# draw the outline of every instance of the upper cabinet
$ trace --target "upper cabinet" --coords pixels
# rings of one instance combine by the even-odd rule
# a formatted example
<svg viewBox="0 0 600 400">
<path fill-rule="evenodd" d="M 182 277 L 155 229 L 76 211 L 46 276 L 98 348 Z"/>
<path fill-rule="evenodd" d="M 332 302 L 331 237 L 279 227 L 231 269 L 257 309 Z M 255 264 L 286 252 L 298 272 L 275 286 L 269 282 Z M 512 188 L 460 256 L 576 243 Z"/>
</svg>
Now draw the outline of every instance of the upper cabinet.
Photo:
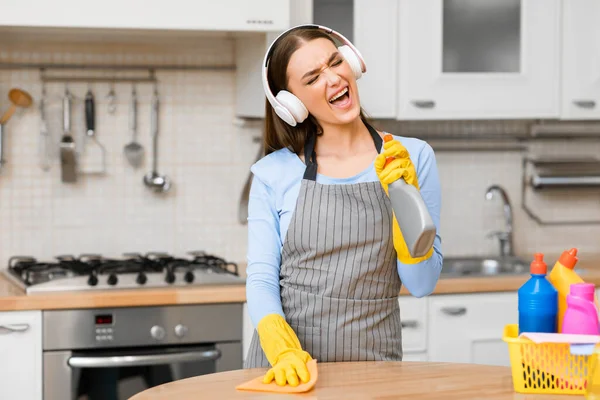
<svg viewBox="0 0 600 400">
<path fill-rule="evenodd" d="M 105 0 L 99 3 L 71 0 L 58 0 L 50 2 L 41 0 L 28 1 L 14 0 L 3 0 L 0 15 L 0 26 L 17 27 L 88 28 L 171 30 L 243 31 L 274 31 L 289 28 L 290 11 L 289 6 L 290 0 L 198 0 L 194 1 L 184 0 L 173 0 L 167 1 L 153 0 L 137 1 Z"/>
<path fill-rule="evenodd" d="M 569 0 L 563 2 L 562 19 L 562 96 L 561 119 L 600 119 L 600 2 L 596 0 Z"/>
<path fill-rule="evenodd" d="M 558 116 L 560 105 L 560 0 L 399 0 L 399 54 L 398 119 L 491 119 L 514 118 L 554 118 Z"/>
<path fill-rule="evenodd" d="M 368 116 L 375 118 L 394 118 L 397 107 L 396 103 L 398 80 L 397 50 L 398 46 L 398 0 L 313 0 L 313 20 L 315 24 L 326 26 L 340 33 L 353 43 L 365 60 L 367 71 L 357 82 L 361 105 Z"/>
</svg>

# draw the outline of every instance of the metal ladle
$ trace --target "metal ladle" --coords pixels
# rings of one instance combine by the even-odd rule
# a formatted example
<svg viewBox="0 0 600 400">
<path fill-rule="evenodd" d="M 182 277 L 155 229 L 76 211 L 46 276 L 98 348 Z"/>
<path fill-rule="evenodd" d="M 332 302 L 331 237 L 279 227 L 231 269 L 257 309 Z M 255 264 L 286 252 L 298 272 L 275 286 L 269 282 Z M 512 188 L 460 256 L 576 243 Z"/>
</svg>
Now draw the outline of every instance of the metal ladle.
<svg viewBox="0 0 600 400">
<path fill-rule="evenodd" d="M 157 89 L 155 85 L 153 96 L 152 94 L 151 117 L 151 132 L 153 143 L 153 154 L 152 171 L 145 175 L 143 180 L 145 185 L 157 192 L 167 192 L 171 186 L 171 180 L 165 175 L 159 175 L 157 171 L 158 155 L 158 114 L 159 102 Z"/>
<path fill-rule="evenodd" d="M 14 88 L 9 91 L 8 97 L 12 104 L 11 105 L 8 110 L 4 113 L 0 119 L 0 168 L 7 162 L 4 158 L 4 135 L 3 128 L 4 126 L 12 116 L 18 107 L 26 108 L 30 106 L 33 102 L 32 98 L 30 94 L 20 89 Z"/>
</svg>

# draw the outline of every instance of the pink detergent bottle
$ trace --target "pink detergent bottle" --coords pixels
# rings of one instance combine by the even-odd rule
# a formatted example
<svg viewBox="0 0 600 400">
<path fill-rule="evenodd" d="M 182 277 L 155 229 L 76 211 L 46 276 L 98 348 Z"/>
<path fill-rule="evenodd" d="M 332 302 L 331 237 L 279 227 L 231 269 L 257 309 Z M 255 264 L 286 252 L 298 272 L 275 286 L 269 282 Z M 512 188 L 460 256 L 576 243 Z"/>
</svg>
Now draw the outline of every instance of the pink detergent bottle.
<svg viewBox="0 0 600 400">
<path fill-rule="evenodd" d="M 570 285 L 570 292 L 567 296 L 566 300 L 567 306 L 563 321 L 563 329 L 561 333 L 572 334 L 600 335 L 600 329 L 598 315 L 598 311 L 595 305 L 594 300 L 595 286 L 591 283 L 578 283 Z"/>
</svg>

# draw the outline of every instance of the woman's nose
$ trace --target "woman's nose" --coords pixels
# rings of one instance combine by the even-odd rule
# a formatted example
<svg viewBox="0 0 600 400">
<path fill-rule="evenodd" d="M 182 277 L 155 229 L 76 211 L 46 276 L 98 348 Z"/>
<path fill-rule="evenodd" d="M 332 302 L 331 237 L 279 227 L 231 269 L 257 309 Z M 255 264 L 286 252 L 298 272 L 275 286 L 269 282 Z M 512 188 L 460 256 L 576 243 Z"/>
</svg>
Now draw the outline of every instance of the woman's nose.
<svg viewBox="0 0 600 400">
<path fill-rule="evenodd" d="M 341 77 L 335 72 L 330 69 L 326 69 L 325 73 L 327 81 L 331 86 L 333 86 L 337 84 L 341 81 Z"/>
</svg>

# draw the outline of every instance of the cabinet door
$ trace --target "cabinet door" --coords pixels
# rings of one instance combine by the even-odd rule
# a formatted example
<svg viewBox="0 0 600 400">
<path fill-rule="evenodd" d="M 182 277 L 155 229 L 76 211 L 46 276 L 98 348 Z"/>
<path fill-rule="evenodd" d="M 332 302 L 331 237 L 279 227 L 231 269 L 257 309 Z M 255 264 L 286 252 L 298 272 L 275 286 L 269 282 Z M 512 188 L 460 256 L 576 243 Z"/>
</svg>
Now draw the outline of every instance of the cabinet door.
<svg viewBox="0 0 600 400">
<path fill-rule="evenodd" d="M 596 0 L 569 0 L 563 2 L 563 31 L 562 42 L 563 46 L 562 63 L 562 98 L 561 119 L 600 119 L 600 3 Z"/>
<path fill-rule="evenodd" d="M 177 0 L 164 1 L 158 0 L 133 1 L 105 0 L 101 2 L 92 2 L 72 0 L 38 1 L 3 0 L 0 16 L 0 25 L 13 26 L 100 28 L 214 30 L 266 31 L 286 29 L 289 27 L 289 0 L 259 0 L 245 1 L 241 0 L 199 1 Z"/>
<path fill-rule="evenodd" d="M 559 113 L 559 63 L 560 27 L 559 20 L 560 0 L 400 0 L 399 58 L 400 70 L 398 119 L 485 119 L 557 117 Z"/>
<path fill-rule="evenodd" d="M 20 311 L 18 312 L 0 312 L 0 375 L 1 379 L 0 390 L 0 399 L 42 400 L 42 332 L 41 311 Z"/>
<path fill-rule="evenodd" d="M 368 116 L 375 118 L 395 118 L 397 108 L 398 72 L 398 0 L 354 0 L 354 38 L 353 42 L 365 60 L 367 71 L 357 82 L 361 104 Z"/>
<path fill-rule="evenodd" d="M 402 345 L 404 354 L 427 351 L 427 297 L 421 298 L 415 298 L 411 296 L 399 296 L 399 302 L 402 330 Z"/>
<path fill-rule="evenodd" d="M 397 51 L 398 11 L 397 0 L 314 0 L 313 5 L 314 23 L 332 28 L 343 35 L 354 44 L 364 58 L 368 70 L 357 82 L 361 105 L 366 112 L 368 116 L 375 118 L 393 118 L 396 112 L 397 82 L 398 73 L 397 64 Z"/>
<path fill-rule="evenodd" d="M 510 366 L 509 356 L 507 344 L 502 340 L 503 330 L 506 324 L 518 323 L 518 300 L 516 292 L 506 293 L 472 294 L 468 295 L 446 295 L 432 296 L 429 301 L 429 338 L 428 351 L 429 361 L 484 364 L 493 365 Z"/>
<path fill-rule="evenodd" d="M 243 360 L 245 361 L 250 345 L 254 332 L 254 327 L 252 324 L 248 311 L 247 303 L 244 303 L 243 308 Z"/>
<path fill-rule="evenodd" d="M 404 353 L 403 356 L 403 362 L 408 362 L 413 361 L 420 362 L 424 362 L 428 361 L 428 358 L 427 353 L 423 352 L 419 353 Z"/>
</svg>

